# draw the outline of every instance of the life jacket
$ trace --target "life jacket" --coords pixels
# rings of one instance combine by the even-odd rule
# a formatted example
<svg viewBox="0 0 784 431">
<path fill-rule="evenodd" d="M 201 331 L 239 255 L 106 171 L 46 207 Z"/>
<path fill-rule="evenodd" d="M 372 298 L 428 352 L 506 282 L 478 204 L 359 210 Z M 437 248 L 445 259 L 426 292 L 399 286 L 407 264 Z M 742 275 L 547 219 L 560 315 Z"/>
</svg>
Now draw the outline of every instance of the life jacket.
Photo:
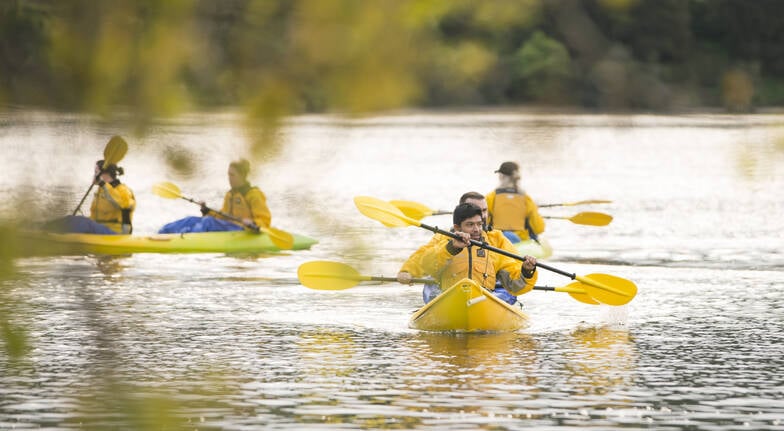
<svg viewBox="0 0 784 431">
<path fill-rule="evenodd" d="M 261 190 L 254 186 L 246 185 L 229 191 L 225 200 L 223 211 L 228 214 L 239 219 L 247 219 L 254 220 L 254 215 L 247 197 L 254 190 L 261 194 Z"/>
<path fill-rule="evenodd" d="M 115 232 L 122 234 L 128 234 L 132 233 L 132 219 L 135 206 L 135 198 L 132 191 L 118 180 L 111 182 L 112 188 L 111 192 L 108 187 L 99 187 L 95 194 L 91 207 L 91 218 L 96 222 L 106 226 Z M 123 207 L 119 200 L 126 200 L 130 207 Z"/>
<path fill-rule="evenodd" d="M 464 248 L 456 255 L 449 259 L 444 267 L 439 274 L 440 286 L 445 289 L 451 286 L 460 280 L 469 277 L 469 250 L 471 263 L 470 278 L 489 290 L 493 290 L 496 279 L 496 272 L 493 261 L 489 255 L 490 251 L 475 246 Z"/>
<path fill-rule="evenodd" d="M 494 229 L 506 231 L 522 231 L 526 230 L 526 216 L 527 212 L 526 197 L 524 193 L 520 193 L 513 189 L 497 189 L 491 212 L 491 224 Z"/>
</svg>

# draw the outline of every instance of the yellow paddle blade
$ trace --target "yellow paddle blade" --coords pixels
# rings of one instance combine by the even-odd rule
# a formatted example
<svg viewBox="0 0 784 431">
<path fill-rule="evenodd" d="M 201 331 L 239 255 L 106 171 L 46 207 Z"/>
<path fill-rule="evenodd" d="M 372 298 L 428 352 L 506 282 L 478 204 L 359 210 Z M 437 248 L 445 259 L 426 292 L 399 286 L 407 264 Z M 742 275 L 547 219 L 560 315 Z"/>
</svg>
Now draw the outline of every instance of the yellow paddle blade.
<svg viewBox="0 0 784 431">
<path fill-rule="evenodd" d="M 418 226 L 422 225 L 418 221 L 408 217 L 404 214 L 395 206 L 385 201 L 376 198 L 364 196 L 358 196 L 354 198 L 354 202 L 360 212 L 364 215 L 380 222 L 388 227 L 402 227 L 411 225 Z"/>
<path fill-rule="evenodd" d="M 396 207 L 405 215 L 414 219 L 419 220 L 423 218 L 434 214 L 432 210 L 423 204 L 417 202 L 400 200 L 390 200 L 389 203 Z"/>
<path fill-rule="evenodd" d="M 170 199 L 174 199 L 182 197 L 181 192 L 178 186 L 170 182 L 160 182 L 152 186 L 152 190 L 153 194 L 157 195 L 164 198 Z"/>
<path fill-rule="evenodd" d="M 603 213 L 595 212 L 581 212 L 569 218 L 569 220 L 576 224 L 588 225 L 597 226 L 604 226 L 609 224 L 613 219 L 611 215 Z"/>
<path fill-rule="evenodd" d="M 369 279 L 360 275 L 354 268 L 348 265 L 336 262 L 324 261 L 312 261 L 301 264 L 297 272 L 298 278 L 301 284 L 306 287 L 319 290 L 342 290 L 356 286 L 361 281 Z"/>
<path fill-rule="evenodd" d="M 637 286 L 632 282 L 623 278 L 606 274 L 601 274 L 597 273 L 584 276 L 575 275 L 575 279 L 583 284 L 587 293 L 592 297 L 600 302 L 610 305 L 622 305 L 627 303 L 633 299 L 637 292 Z"/>
<path fill-rule="evenodd" d="M 565 286 L 559 287 L 558 286 L 555 290 L 559 292 L 567 292 L 571 297 L 580 302 L 588 304 L 595 305 L 600 304 L 600 302 L 591 297 L 586 291 L 583 285 L 579 282 L 573 282 Z"/>
<path fill-rule="evenodd" d="M 294 237 L 289 233 L 272 227 L 266 228 L 260 227 L 259 230 L 267 234 L 275 246 L 283 250 L 288 250 L 293 248 L 294 242 Z"/>
<path fill-rule="evenodd" d="M 113 136 L 106 145 L 104 151 L 104 162 L 102 168 L 105 168 L 112 164 L 117 164 L 124 157 L 127 152 L 128 147 L 126 142 L 121 136 Z"/>
</svg>

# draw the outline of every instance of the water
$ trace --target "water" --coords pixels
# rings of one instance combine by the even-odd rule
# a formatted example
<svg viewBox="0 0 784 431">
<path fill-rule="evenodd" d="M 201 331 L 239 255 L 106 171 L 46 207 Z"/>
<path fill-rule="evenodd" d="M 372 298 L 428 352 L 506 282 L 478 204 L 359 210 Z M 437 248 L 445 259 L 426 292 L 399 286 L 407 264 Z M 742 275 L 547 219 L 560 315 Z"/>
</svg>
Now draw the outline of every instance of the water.
<svg viewBox="0 0 784 431">
<path fill-rule="evenodd" d="M 167 426 L 200 429 L 547 429 L 556 428 L 712 430 L 784 429 L 784 292 L 782 288 L 784 213 L 784 117 L 776 115 L 736 116 L 633 116 L 528 114 L 516 112 L 469 112 L 461 113 L 416 113 L 360 119 L 305 117 L 290 121 L 281 132 L 281 147 L 265 148 L 250 177 L 266 192 L 276 227 L 320 239 L 314 249 L 277 256 L 169 255 L 140 254 L 110 258 L 96 256 L 19 259 L 16 278 L 3 281 L 4 301 L 14 300 L 8 318 L 29 330 L 31 349 L 19 362 L 0 355 L 0 429 L 138 428 Z M 463 336 L 425 333 L 407 329 L 408 316 L 422 302 L 419 288 L 392 284 L 366 284 L 342 291 L 313 291 L 298 284 L 295 271 L 302 262 L 321 259 L 348 263 L 367 275 L 393 276 L 404 259 L 431 235 L 414 227 L 392 230 L 360 215 L 351 201 L 357 195 L 418 201 L 434 209 L 451 209 L 465 190 L 490 191 L 495 185 L 494 169 L 505 159 L 521 163 L 524 186 L 539 204 L 610 198 L 613 204 L 542 209 L 543 214 L 566 216 L 590 209 L 614 215 L 613 223 L 601 229 L 550 219 L 546 233 L 556 252 L 548 264 L 578 274 L 607 273 L 635 281 L 640 292 L 624 307 L 589 306 L 560 293 L 533 291 L 522 298 L 533 325 L 517 333 Z M 248 137 L 232 113 L 190 117 L 157 125 L 144 140 L 134 139 L 125 129 L 80 116 L 22 112 L 4 115 L 1 125 L 0 196 L 4 201 L 43 206 L 47 214 L 70 213 L 87 188 L 93 164 L 110 134 L 125 133 L 131 148 L 121 164 L 138 199 L 136 233 L 151 233 L 170 220 L 199 213 L 194 204 L 157 198 L 149 190 L 157 181 L 175 181 L 185 194 L 219 206 L 227 185 L 227 162 L 247 154 Z M 190 150 L 195 174 L 175 171 L 163 163 L 168 151 Z M 563 285 L 566 278 L 542 271 L 539 284 Z M 430 224 L 449 227 L 449 216 L 425 219 Z M 1 208 L 3 217 L 14 216 L 12 204 Z"/>
</svg>

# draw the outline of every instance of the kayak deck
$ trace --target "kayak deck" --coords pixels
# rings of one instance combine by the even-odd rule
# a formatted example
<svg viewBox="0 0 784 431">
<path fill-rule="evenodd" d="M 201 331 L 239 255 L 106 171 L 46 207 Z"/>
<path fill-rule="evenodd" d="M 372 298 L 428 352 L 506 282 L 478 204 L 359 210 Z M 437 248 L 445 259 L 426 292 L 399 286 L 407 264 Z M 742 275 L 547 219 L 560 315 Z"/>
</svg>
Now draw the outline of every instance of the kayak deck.
<svg viewBox="0 0 784 431">
<path fill-rule="evenodd" d="M 528 316 L 517 307 L 510 305 L 496 297 L 493 293 L 483 288 L 473 280 L 463 279 L 453 285 L 414 313 L 410 319 L 409 328 L 430 331 L 469 332 L 501 332 L 514 331 L 528 326 Z"/>
<path fill-rule="evenodd" d="M 110 255 L 136 253 L 258 253 L 283 251 L 275 245 L 267 234 L 260 234 L 244 231 L 210 232 L 173 234 L 131 235 L 103 235 L 72 233 L 54 233 L 35 231 L 37 232 L 24 232 L 19 235 L 25 242 L 25 249 L 32 254 L 57 255 L 90 253 Z M 303 235 L 293 234 L 294 240 L 293 250 L 305 250 L 318 242 L 314 239 Z"/>
</svg>

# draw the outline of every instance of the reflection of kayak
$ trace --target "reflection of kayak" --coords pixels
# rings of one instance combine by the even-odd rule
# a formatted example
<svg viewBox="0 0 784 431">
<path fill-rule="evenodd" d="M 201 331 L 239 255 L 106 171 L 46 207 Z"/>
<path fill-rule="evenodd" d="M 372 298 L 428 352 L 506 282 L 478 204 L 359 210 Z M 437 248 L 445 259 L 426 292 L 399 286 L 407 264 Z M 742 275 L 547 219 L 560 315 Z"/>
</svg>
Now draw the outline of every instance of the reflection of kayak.
<svg viewBox="0 0 784 431">
<path fill-rule="evenodd" d="M 531 239 L 516 243 L 513 244 L 519 251 L 520 255 L 530 255 L 538 259 L 547 259 L 552 255 L 553 251 L 552 247 L 546 239 L 540 236 L 538 242 Z"/>
<path fill-rule="evenodd" d="M 409 328 L 431 331 L 480 332 L 501 332 L 518 330 L 528 325 L 528 317 L 520 308 L 512 306 L 499 299 L 491 292 L 483 288 L 470 279 L 463 279 L 458 282 L 414 313 L 409 322 Z"/>
<path fill-rule="evenodd" d="M 175 234 L 131 235 L 104 235 L 69 233 L 61 234 L 42 232 L 24 232 L 19 235 L 28 254 L 83 254 L 87 253 L 102 254 L 153 253 L 256 253 L 281 251 L 266 234 L 258 234 L 245 231 L 228 231 L 226 232 L 210 232 Z M 293 250 L 308 249 L 318 241 L 303 235 L 293 234 L 294 240 Z"/>
</svg>

